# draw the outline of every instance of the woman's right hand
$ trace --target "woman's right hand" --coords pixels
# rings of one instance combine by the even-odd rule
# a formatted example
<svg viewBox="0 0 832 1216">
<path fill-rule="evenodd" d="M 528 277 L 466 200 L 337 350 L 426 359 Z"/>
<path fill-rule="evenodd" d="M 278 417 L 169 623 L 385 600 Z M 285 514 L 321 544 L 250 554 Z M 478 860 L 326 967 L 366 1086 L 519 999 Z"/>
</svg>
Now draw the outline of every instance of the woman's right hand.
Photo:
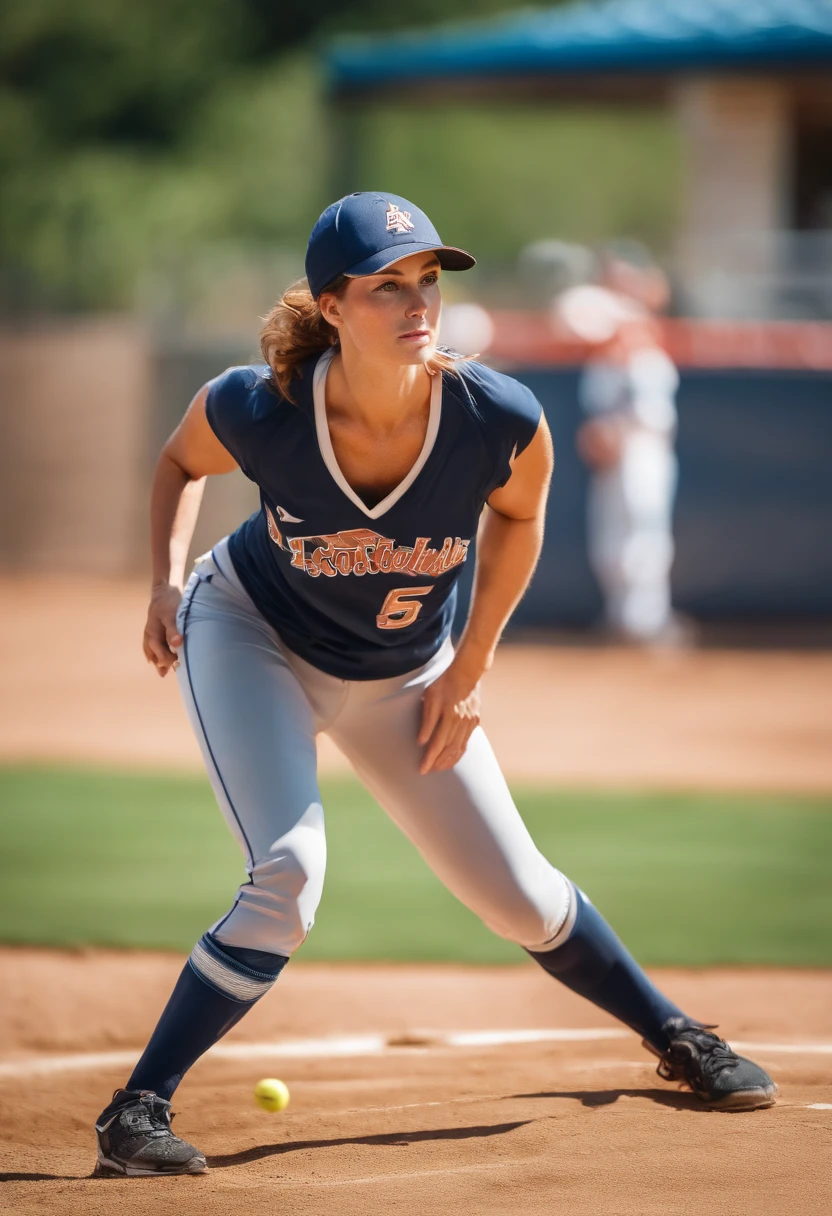
<svg viewBox="0 0 832 1216">
<path fill-rule="evenodd" d="M 176 624 L 176 615 L 183 594 L 179 587 L 166 583 L 153 587 L 143 638 L 143 648 L 146 659 L 154 665 L 159 675 L 164 678 L 170 668 L 178 667 L 178 659 L 175 650 L 181 645 L 183 640 Z"/>
</svg>

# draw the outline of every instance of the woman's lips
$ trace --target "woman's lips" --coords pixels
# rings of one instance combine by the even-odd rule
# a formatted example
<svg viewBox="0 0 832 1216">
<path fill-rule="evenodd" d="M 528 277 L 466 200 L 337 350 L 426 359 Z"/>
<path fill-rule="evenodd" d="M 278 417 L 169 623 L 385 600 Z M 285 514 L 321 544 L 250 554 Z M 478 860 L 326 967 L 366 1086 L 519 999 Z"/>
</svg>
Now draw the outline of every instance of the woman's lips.
<svg viewBox="0 0 832 1216">
<path fill-rule="evenodd" d="M 399 336 L 401 340 L 410 341 L 417 341 L 431 338 L 430 337 L 430 331 L 426 329 L 422 329 L 418 330 L 410 331 Z"/>
</svg>

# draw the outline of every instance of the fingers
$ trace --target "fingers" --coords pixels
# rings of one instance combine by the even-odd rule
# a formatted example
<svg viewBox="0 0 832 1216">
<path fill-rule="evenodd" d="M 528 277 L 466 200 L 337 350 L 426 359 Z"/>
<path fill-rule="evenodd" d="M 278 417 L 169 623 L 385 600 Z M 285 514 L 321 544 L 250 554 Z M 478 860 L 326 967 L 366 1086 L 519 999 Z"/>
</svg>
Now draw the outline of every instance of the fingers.
<svg viewBox="0 0 832 1216">
<path fill-rule="evenodd" d="M 168 649 L 172 652 L 176 651 L 182 644 L 183 639 L 177 626 L 176 619 L 176 610 L 168 610 L 167 607 L 160 614 L 162 627 L 164 632 L 165 639 Z"/>
<path fill-rule="evenodd" d="M 455 706 L 448 707 L 441 715 L 440 722 L 427 742 L 427 747 L 420 768 L 420 773 L 425 776 L 432 771 L 444 771 L 453 767 L 464 755 L 470 737 L 479 722 L 479 713 L 472 710 L 463 702 Z"/>
<path fill-rule="evenodd" d="M 438 757 L 449 744 L 456 727 L 456 722 L 453 715 L 453 710 L 442 714 L 435 728 L 427 741 L 426 749 L 420 767 L 420 774 L 425 775 L 432 770 Z"/>
<path fill-rule="evenodd" d="M 166 603 L 159 608 L 158 615 L 153 632 L 163 640 L 167 652 L 176 660 L 175 652 L 182 644 L 182 637 L 176 623 L 176 609 L 171 605 Z"/>
<path fill-rule="evenodd" d="M 143 648 L 147 659 L 156 665 L 168 666 L 173 661 L 174 657 L 168 648 L 166 641 L 146 630 L 144 635 Z"/>
<path fill-rule="evenodd" d="M 432 771 L 437 772 L 450 770 L 461 760 L 465 753 L 470 738 L 478 723 L 471 719 L 465 719 L 460 724 L 460 728 L 443 750 L 439 754 L 433 764 Z"/>
<path fill-rule="evenodd" d="M 435 686 L 431 686 L 427 690 L 423 698 L 422 722 L 418 735 L 418 743 L 424 745 L 428 743 L 439 721 L 441 710 L 441 703 L 437 695 Z"/>
<path fill-rule="evenodd" d="M 183 637 L 177 625 L 177 614 L 182 598 L 181 592 L 177 587 L 161 584 L 153 589 L 143 639 L 143 649 L 146 659 L 154 665 L 160 677 L 164 677 L 170 669 L 178 667 L 178 649 L 183 645 Z"/>
<path fill-rule="evenodd" d="M 176 668 L 178 664 L 178 656 L 173 650 L 171 644 L 181 645 L 181 637 L 174 632 L 168 637 L 163 633 L 149 629 L 145 630 L 143 641 L 143 651 L 147 660 L 155 666 L 160 676 L 164 676 L 171 667 Z"/>
</svg>

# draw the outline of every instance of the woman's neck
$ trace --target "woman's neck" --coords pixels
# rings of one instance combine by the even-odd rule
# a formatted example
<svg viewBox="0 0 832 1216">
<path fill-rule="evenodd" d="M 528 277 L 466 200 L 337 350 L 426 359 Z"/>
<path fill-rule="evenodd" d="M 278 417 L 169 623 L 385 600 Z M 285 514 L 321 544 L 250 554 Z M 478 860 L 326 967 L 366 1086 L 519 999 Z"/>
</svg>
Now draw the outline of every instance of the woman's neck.
<svg viewBox="0 0 832 1216">
<path fill-rule="evenodd" d="M 371 362 L 352 349 L 342 349 L 335 356 L 327 377 L 326 394 L 328 408 L 346 412 L 369 428 L 384 431 L 397 428 L 411 414 L 424 410 L 430 401 L 431 379 L 424 364 L 400 365 Z"/>
</svg>

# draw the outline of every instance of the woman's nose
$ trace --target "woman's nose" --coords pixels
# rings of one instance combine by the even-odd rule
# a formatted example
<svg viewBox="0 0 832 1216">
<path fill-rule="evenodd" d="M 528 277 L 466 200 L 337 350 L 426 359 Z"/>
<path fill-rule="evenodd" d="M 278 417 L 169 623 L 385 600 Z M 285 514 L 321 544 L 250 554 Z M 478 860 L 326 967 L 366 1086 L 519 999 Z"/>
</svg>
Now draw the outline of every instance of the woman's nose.
<svg viewBox="0 0 832 1216">
<path fill-rule="evenodd" d="M 409 317 L 414 316 L 424 317 L 427 312 L 428 302 L 418 289 L 413 292 L 407 304 L 407 314 Z"/>
</svg>

